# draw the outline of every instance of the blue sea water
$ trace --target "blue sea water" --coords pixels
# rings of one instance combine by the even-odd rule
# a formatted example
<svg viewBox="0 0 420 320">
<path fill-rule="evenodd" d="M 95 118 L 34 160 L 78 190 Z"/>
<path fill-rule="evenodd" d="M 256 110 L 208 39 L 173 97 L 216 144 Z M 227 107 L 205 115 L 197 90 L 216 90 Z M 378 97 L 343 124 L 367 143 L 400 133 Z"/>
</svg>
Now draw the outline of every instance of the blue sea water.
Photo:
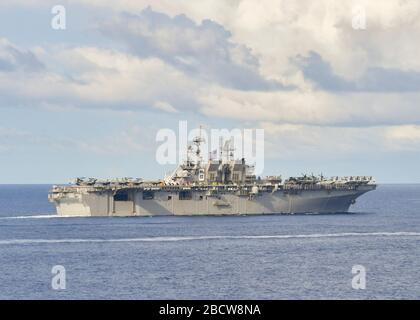
<svg viewBox="0 0 420 320">
<path fill-rule="evenodd" d="M 47 200 L 48 185 L 0 185 L 0 299 L 420 299 L 420 185 L 384 185 L 360 198 L 349 214 L 317 215 L 217 217 L 90 218 L 54 218 L 54 208 Z M 52 267 L 56 265 L 63 265 L 66 271 L 66 290 L 52 290 Z M 366 290 L 352 289 L 352 268 L 355 264 L 366 267 Z"/>
</svg>

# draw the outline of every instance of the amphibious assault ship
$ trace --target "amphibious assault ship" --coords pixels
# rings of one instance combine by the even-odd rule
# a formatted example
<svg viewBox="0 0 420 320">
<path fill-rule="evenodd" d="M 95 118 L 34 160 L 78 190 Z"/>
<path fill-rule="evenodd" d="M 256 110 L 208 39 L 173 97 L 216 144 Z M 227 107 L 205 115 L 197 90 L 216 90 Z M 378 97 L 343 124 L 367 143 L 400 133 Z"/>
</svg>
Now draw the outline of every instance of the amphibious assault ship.
<svg viewBox="0 0 420 320">
<path fill-rule="evenodd" d="M 175 171 L 161 180 L 153 181 L 129 178 L 110 180 L 101 180 L 93 178 L 79 178 L 71 185 L 53 186 L 48 199 L 56 205 L 58 216 L 137 216 L 182 215 L 248 215 L 271 214 L 324 213 L 347 212 L 358 197 L 369 191 L 376 189 L 376 183 L 372 177 L 364 176 L 337 177 L 327 178 L 323 176 L 305 175 L 284 180 L 280 176 L 258 177 L 254 174 L 253 166 L 247 164 L 244 158 L 235 160 L 229 150 L 229 143 L 220 151 L 220 159 L 203 161 L 199 144 L 204 141 L 199 136 L 188 149 L 187 159 L 177 167 Z"/>
</svg>

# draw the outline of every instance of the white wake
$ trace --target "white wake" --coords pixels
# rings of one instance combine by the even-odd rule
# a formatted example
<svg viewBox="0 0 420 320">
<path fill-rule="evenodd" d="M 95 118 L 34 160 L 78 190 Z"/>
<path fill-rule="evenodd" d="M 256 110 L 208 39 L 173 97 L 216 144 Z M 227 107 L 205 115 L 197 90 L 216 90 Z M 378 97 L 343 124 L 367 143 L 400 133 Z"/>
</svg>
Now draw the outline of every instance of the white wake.
<svg viewBox="0 0 420 320">
<path fill-rule="evenodd" d="M 78 217 L 83 217 L 81 216 L 61 216 L 54 214 L 43 214 L 39 215 L 35 215 L 19 216 L 14 216 L 0 217 L 0 220 L 19 219 L 50 219 L 59 218 Z"/>
<path fill-rule="evenodd" d="M 335 238 L 358 237 L 420 237 L 420 232 L 373 232 L 369 233 L 342 233 L 320 234 L 303 234 L 297 235 L 293 234 L 289 235 L 262 235 L 222 236 L 193 236 L 171 237 L 156 237 L 138 238 L 104 239 L 12 239 L 0 240 L 0 245 L 23 244 L 48 244 L 95 243 L 113 243 L 136 242 L 169 242 L 186 241 L 209 240 L 229 240 L 252 239 L 256 240 L 273 239 L 302 239 Z"/>
</svg>

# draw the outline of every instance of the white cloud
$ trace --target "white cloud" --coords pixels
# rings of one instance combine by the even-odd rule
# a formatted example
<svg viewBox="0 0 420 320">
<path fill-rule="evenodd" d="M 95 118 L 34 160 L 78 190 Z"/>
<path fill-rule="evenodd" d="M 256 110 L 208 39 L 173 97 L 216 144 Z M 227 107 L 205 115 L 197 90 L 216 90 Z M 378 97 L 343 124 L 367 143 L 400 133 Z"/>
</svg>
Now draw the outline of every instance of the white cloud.
<svg viewBox="0 0 420 320">
<path fill-rule="evenodd" d="M 144 108 L 176 114 L 184 112 L 198 113 L 217 119 L 226 118 L 237 122 L 260 123 L 269 131 L 288 138 L 284 150 L 295 150 L 303 147 L 302 152 L 319 148 L 327 152 L 330 145 L 343 154 L 373 149 L 388 150 L 410 150 L 418 147 L 418 127 L 420 120 L 418 80 L 420 43 L 417 38 L 420 33 L 420 2 L 406 1 L 358 2 L 366 7 L 367 29 L 362 31 L 353 30 L 351 26 L 353 1 L 325 0 L 321 2 L 273 0 L 197 1 L 182 1 L 163 0 L 158 2 L 144 1 L 79 0 L 94 17 L 95 7 L 107 7 L 110 11 L 109 27 L 114 27 L 113 41 L 127 45 L 124 51 L 119 45 L 111 49 L 100 48 L 95 45 L 79 47 L 53 46 L 22 48 L 3 38 L 0 43 L 0 103 L 11 105 L 33 105 L 81 108 L 107 108 L 125 110 L 136 110 Z M 310 73 L 295 61 L 299 57 L 309 57 L 313 52 L 319 57 L 318 66 Z M 281 90 L 269 86 L 274 80 L 295 89 Z M 45 6 L 55 1 L 31 1 Z M 44 67 L 28 72 L 37 62 Z M 338 93 L 337 87 L 340 83 L 348 88 Z M 153 10 L 141 11 L 151 4 Z M 17 3 L 25 7 L 27 1 Z"/>
<path fill-rule="evenodd" d="M 81 4 L 88 8 L 106 8 L 115 12 L 128 12 L 134 15 L 150 5 L 155 10 L 173 16 L 184 14 L 198 23 L 205 19 L 210 19 L 221 24 L 232 33 L 232 40 L 247 45 L 260 55 L 263 70 L 270 76 L 276 76 L 279 71 L 283 72 L 289 70 L 288 58 L 300 54 L 304 54 L 312 50 L 317 52 L 332 64 L 333 70 L 343 77 L 356 78 L 369 66 L 375 66 L 420 71 L 420 62 L 416 56 L 420 45 L 416 38 L 420 28 L 419 18 L 420 4 L 417 0 L 387 0 L 383 1 L 325 0 L 316 2 L 305 0 L 291 2 L 287 0 L 261 0 L 256 2 L 252 0 L 204 0 L 200 1 L 182 0 L 162 0 L 158 1 L 144 0 L 75 0 L 70 2 L 64 1 L 63 5 Z M 363 31 L 352 30 L 353 7 L 361 5 L 366 8 L 367 30 Z M 51 6 L 57 3 L 53 0 L 10 0 L 0 2 L 4 6 Z"/>
<path fill-rule="evenodd" d="M 365 155 L 367 160 L 373 152 L 376 154 L 387 154 L 396 152 L 400 153 L 405 152 L 416 152 L 420 147 L 420 126 L 378 126 L 361 128 L 359 127 L 339 127 L 308 125 L 279 124 L 268 122 L 264 122 L 259 125 L 265 129 L 266 145 L 266 157 L 277 159 L 307 159 L 308 157 L 314 159 L 328 159 L 329 162 L 339 160 L 348 159 L 353 156 L 358 155 L 360 156 Z"/>
<path fill-rule="evenodd" d="M 190 93 L 195 91 L 198 85 L 179 71 L 156 58 L 149 58 L 141 59 L 121 52 L 90 47 L 70 48 L 54 48 L 41 54 L 48 70 L 33 74 L 22 74 L 18 72 L 0 72 L 0 85 L 1 99 L 5 104 L 30 105 L 44 104 L 49 105 L 60 105 L 84 108 L 88 107 L 102 108 L 127 109 L 132 110 L 150 107 L 161 101 L 166 101 L 175 108 L 179 106 L 190 107 L 193 102 Z"/>
<path fill-rule="evenodd" d="M 43 65 L 36 57 L 34 53 L 28 50 L 19 49 L 15 46 L 8 40 L 4 38 L 0 38 L 0 72 L 11 72 L 18 71 L 33 72 L 38 71 L 43 69 Z"/>
<path fill-rule="evenodd" d="M 394 93 L 332 93 L 314 90 L 301 91 L 297 90 L 281 92 L 247 92 L 217 88 L 213 88 L 200 96 L 200 101 L 203 113 L 210 116 L 244 120 L 267 121 L 275 121 L 280 123 L 346 126 L 372 126 L 411 123 L 420 123 L 420 109 L 417 104 L 420 98 L 420 93 L 413 93 L 401 95 Z"/>
<path fill-rule="evenodd" d="M 420 71 L 420 61 L 416 58 L 420 45 L 416 38 L 420 28 L 419 14 L 420 10 L 420 3 L 416 0 L 401 1 L 397 0 L 373 1 L 362 0 L 356 2 L 352 0 L 324 0 L 320 2 L 305 0 L 291 2 L 286 0 L 236 0 L 232 1 L 216 0 L 193 1 L 187 0 L 174 1 L 170 0 L 153 1 L 145 0 L 121 0 L 117 2 L 110 0 L 77 0 L 87 6 L 105 7 L 119 12 L 124 11 L 136 13 L 150 5 L 156 10 L 171 15 L 185 14 L 198 23 L 205 19 L 211 19 L 221 24 L 232 33 L 232 40 L 249 46 L 259 55 L 262 73 L 272 79 L 285 72 L 293 72 L 293 68 L 289 63 L 289 58 L 315 51 L 331 63 L 334 72 L 347 79 L 356 79 L 370 66 Z M 366 9 L 367 31 L 354 31 L 351 26 L 354 5 L 363 5 Z"/>
<path fill-rule="evenodd" d="M 175 108 L 170 104 L 166 102 L 162 101 L 159 101 L 154 104 L 154 106 L 155 108 L 166 112 L 173 113 L 178 113 L 178 110 Z"/>
<path fill-rule="evenodd" d="M 385 135 L 385 141 L 388 147 L 396 151 L 406 150 L 417 151 L 420 149 L 420 125 L 406 125 L 400 126 L 387 128 Z"/>
<path fill-rule="evenodd" d="M 134 54 L 140 57 L 156 57 L 175 67 L 190 76 L 211 83 L 217 83 L 223 86 L 245 90 L 270 90 L 281 89 L 282 85 L 270 79 L 264 79 L 259 73 L 258 60 L 253 54 L 251 49 L 241 44 L 236 43 L 231 40 L 231 33 L 221 25 L 210 20 L 203 20 L 198 24 L 185 15 L 178 15 L 173 18 L 163 13 L 155 11 L 149 7 L 138 14 L 126 13 L 118 15 L 116 19 L 109 20 L 99 27 L 102 33 L 118 43 L 122 43 Z"/>
</svg>

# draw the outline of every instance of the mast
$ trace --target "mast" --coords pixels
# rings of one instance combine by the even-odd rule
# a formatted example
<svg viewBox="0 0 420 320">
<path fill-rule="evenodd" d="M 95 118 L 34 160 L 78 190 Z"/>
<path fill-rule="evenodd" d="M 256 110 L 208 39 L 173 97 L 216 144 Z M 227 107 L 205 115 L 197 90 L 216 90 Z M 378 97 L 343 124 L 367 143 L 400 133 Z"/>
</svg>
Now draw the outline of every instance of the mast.
<svg viewBox="0 0 420 320">
<path fill-rule="evenodd" d="M 200 125 L 199 132 L 199 136 L 194 138 L 193 141 L 194 144 L 196 148 L 196 152 L 195 152 L 197 160 L 197 164 L 200 165 L 202 161 L 201 148 L 201 143 L 205 142 L 204 138 L 202 136 L 202 125 Z"/>
</svg>

